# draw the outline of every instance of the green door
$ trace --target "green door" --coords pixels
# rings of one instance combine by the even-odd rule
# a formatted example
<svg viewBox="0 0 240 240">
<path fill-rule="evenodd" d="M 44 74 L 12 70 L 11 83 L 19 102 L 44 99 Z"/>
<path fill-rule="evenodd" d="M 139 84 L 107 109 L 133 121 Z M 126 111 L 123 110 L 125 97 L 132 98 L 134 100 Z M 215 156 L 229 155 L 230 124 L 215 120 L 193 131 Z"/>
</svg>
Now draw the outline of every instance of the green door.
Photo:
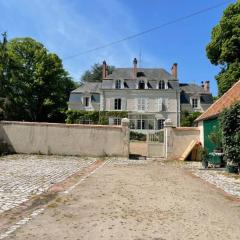
<svg viewBox="0 0 240 240">
<path fill-rule="evenodd" d="M 204 137 L 204 146 L 208 151 L 208 153 L 213 152 L 213 151 L 215 148 L 215 144 L 213 144 L 210 140 L 208 136 L 209 136 L 209 135 L 213 130 L 213 128 L 214 126 L 219 127 L 219 122 L 218 118 L 213 118 L 215 119 L 205 120 L 203 121 Z"/>
</svg>

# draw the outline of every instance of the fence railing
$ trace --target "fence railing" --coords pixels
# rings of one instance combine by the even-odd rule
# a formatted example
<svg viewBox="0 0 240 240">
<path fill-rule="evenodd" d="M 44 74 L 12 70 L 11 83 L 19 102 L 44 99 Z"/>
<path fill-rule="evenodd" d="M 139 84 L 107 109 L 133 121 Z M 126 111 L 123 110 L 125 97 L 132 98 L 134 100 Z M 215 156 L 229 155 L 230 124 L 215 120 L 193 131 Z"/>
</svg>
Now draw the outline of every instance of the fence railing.
<svg viewBox="0 0 240 240">
<path fill-rule="evenodd" d="M 147 141 L 150 142 L 155 142 L 164 143 L 164 130 L 159 131 L 154 133 L 148 133 L 147 136 Z"/>
</svg>

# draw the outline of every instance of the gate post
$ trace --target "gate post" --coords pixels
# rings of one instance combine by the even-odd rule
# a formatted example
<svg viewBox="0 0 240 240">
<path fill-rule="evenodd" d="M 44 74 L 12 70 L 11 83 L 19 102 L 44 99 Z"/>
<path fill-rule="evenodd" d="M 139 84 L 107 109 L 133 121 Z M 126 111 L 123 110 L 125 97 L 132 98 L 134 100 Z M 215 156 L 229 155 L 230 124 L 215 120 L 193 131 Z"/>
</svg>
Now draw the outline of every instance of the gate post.
<svg viewBox="0 0 240 240">
<path fill-rule="evenodd" d="M 164 123 L 164 143 L 165 155 L 165 159 L 168 159 L 170 156 L 173 150 L 173 136 L 172 134 L 173 124 L 171 120 L 172 119 L 166 119 Z"/>
<path fill-rule="evenodd" d="M 129 128 L 130 120 L 127 118 L 123 118 L 121 121 L 123 136 L 123 144 L 124 142 L 123 154 L 124 156 L 129 157 L 129 151 L 130 137 L 130 133 Z"/>
</svg>

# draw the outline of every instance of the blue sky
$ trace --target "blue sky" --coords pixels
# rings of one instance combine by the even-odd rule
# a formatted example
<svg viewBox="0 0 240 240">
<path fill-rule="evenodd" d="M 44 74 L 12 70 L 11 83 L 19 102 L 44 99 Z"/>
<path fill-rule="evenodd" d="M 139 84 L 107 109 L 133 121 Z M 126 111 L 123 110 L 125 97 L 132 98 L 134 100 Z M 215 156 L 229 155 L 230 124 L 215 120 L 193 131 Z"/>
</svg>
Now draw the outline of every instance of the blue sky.
<svg viewBox="0 0 240 240">
<path fill-rule="evenodd" d="M 63 64 L 75 81 L 79 81 L 81 74 L 95 63 L 100 63 L 105 59 L 108 64 L 118 67 L 132 67 L 132 58 L 139 57 L 140 51 L 142 56 L 141 67 L 162 67 L 169 71 L 173 63 L 177 62 L 179 66 L 179 76 L 180 82 L 199 83 L 205 80 L 210 80 L 212 94 L 217 95 L 217 89 L 214 77 L 220 69 L 212 65 L 206 57 L 205 48 L 210 39 L 212 27 L 219 22 L 226 5 L 187 20 L 173 24 L 137 38 L 100 50 L 73 58 L 68 57 L 105 44 L 145 30 L 183 16 L 190 14 L 199 10 L 222 2 L 224 0 L 203 0 L 199 1 L 177 0 L 95 0 L 0 0 L 1 17 L 0 26 L 0 32 L 7 31 L 10 39 L 16 37 L 31 37 L 43 43 L 50 51 L 58 54 L 63 60 Z"/>
</svg>

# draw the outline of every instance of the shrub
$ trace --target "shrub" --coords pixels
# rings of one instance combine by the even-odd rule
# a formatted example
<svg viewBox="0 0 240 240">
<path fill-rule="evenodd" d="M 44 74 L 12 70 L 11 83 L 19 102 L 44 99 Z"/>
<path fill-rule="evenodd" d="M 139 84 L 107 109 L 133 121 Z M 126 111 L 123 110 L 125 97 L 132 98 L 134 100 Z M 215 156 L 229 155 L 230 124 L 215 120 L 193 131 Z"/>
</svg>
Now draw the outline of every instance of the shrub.
<svg viewBox="0 0 240 240">
<path fill-rule="evenodd" d="M 222 149 L 222 142 L 223 140 L 222 131 L 221 127 L 213 126 L 213 130 L 208 136 L 211 142 L 215 145 L 216 149 Z"/>
<path fill-rule="evenodd" d="M 136 132 L 132 131 L 130 133 L 130 140 L 147 141 L 146 140 L 146 134 Z"/>
<path fill-rule="evenodd" d="M 232 105 L 229 109 L 225 109 L 222 113 L 220 118 L 223 132 L 223 147 L 225 155 L 226 158 L 228 163 L 239 164 L 240 164 L 240 102 L 235 103 L 237 104 Z"/>
<path fill-rule="evenodd" d="M 194 125 L 194 121 L 197 117 L 201 115 L 201 113 L 199 112 L 194 112 L 190 113 L 187 111 L 183 111 L 183 113 L 181 115 L 181 126 L 184 127 L 193 127 Z"/>
</svg>

